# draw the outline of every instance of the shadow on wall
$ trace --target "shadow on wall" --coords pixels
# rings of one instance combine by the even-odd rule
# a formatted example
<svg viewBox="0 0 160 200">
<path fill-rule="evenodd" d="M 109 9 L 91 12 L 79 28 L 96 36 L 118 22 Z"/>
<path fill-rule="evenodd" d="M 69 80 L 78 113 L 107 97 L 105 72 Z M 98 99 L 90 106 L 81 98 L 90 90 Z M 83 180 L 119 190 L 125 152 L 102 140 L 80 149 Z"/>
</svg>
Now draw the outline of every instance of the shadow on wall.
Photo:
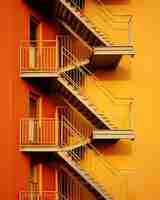
<svg viewBox="0 0 160 200">
<path fill-rule="evenodd" d="M 132 154 L 133 152 L 133 141 L 121 140 L 117 141 L 119 142 L 113 143 L 114 142 L 110 143 L 106 143 L 106 141 L 102 140 L 103 141 L 96 142 L 95 146 L 96 146 L 97 149 L 101 152 L 106 155 L 117 156 L 117 155 L 120 156 L 124 156 L 128 155 L 127 156 Z"/>
<path fill-rule="evenodd" d="M 116 80 L 127 81 L 131 80 L 132 76 L 131 77 L 132 73 L 131 70 L 132 70 L 131 65 L 131 58 L 124 57 L 119 63 L 116 69 L 112 70 L 98 69 L 96 72 L 97 79 L 98 77 L 101 81 L 112 80 Z"/>
</svg>

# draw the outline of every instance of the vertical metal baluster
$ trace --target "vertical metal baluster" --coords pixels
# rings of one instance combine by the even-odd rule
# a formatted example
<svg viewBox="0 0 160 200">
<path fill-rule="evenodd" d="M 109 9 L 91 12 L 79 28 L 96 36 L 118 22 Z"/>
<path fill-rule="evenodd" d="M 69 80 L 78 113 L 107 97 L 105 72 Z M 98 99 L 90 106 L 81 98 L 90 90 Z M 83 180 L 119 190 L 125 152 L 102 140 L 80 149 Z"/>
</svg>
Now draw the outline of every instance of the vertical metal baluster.
<svg viewBox="0 0 160 200">
<path fill-rule="evenodd" d="M 131 16 L 128 22 L 128 39 L 129 45 L 132 45 L 132 18 Z"/>
</svg>

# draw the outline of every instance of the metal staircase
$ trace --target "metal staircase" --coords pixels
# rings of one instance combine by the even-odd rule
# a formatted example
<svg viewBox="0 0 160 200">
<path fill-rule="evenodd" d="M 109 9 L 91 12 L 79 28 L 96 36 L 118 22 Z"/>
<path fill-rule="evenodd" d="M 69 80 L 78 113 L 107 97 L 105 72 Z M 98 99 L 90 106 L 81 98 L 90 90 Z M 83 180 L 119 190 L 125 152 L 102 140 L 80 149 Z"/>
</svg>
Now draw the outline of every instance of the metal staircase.
<svg viewBox="0 0 160 200">
<path fill-rule="evenodd" d="M 82 200 L 80 199 L 95 200 L 100 199 L 102 200 L 102 198 L 94 188 L 89 185 L 88 182 L 84 181 L 81 176 L 78 175 L 75 171 L 70 168 L 66 162 L 61 160 L 60 160 L 59 160 L 58 177 L 58 184 L 59 192 L 63 194 L 67 199 Z M 62 161 L 62 165 L 61 162 L 61 161 Z"/>
<path fill-rule="evenodd" d="M 109 45 L 99 33 L 95 31 L 96 30 L 92 27 L 91 22 L 87 21 L 82 17 L 78 14 L 80 13 L 76 11 L 78 10 L 73 6 L 72 5 L 70 1 L 60 0 L 56 2 L 56 9 L 55 13 L 56 17 L 62 24 L 64 26 L 68 29 L 70 29 L 75 32 L 75 34 L 82 38 L 88 45 L 89 46 L 93 47 L 98 46 L 104 46 Z"/>
<path fill-rule="evenodd" d="M 105 6 L 98 0 L 92 1 L 92 6 L 90 11 L 81 12 L 81 8 L 77 5 L 75 0 L 56 0 L 55 11 L 55 17 L 63 26 L 84 44 L 93 53 L 89 53 L 86 58 L 81 60 L 75 56 L 73 52 L 67 49 L 68 44 L 64 47 L 55 40 L 51 47 L 49 43 L 47 48 L 39 46 L 35 48 L 31 47 L 28 42 L 20 53 L 25 56 L 21 63 L 22 67 L 21 72 L 28 73 L 27 77 L 55 77 L 51 85 L 55 84 L 57 88 L 54 88 L 86 117 L 98 130 L 125 131 L 132 131 L 132 109 L 133 99 L 122 99 L 114 97 L 109 91 L 101 85 L 93 73 L 88 70 L 85 65 L 93 65 L 102 66 L 116 64 L 120 59 L 122 55 L 134 54 L 131 35 L 131 30 L 132 16 L 115 16 L 106 10 Z M 62 110 L 60 118 L 60 121 L 52 120 L 53 134 L 58 132 L 60 140 L 53 140 L 51 144 L 59 147 L 55 152 L 76 172 L 93 188 L 94 188 L 100 196 L 96 199 L 107 200 L 127 200 L 125 180 L 118 170 L 112 167 L 108 161 L 103 156 L 90 142 L 92 128 L 88 130 L 86 127 L 81 129 L 81 125 L 75 123 L 79 123 L 78 119 L 73 122 Z M 39 121 L 27 119 L 22 121 L 21 132 L 21 146 L 29 145 L 33 143 L 46 145 L 47 139 L 43 141 L 41 138 L 43 138 L 43 119 Z M 46 194 L 42 196 L 41 191 L 37 193 L 32 193 L 22 194 L 20 200 L 26 200 L 30 199 L 34 196 L 35 199 L 53 199 L 54 195 Z M 40 135 L 34 142 L 31 132 L 34 131 Z M 58 194 L 55 199 L 62 199 L 66 200 L 69 199 Z M 96 19 L 92 12 L 94 9 L 96 13 Z M 47 60 L 45 55 L 49 53 L 49 55 Z M 63 47 L 58 50 L 58 45 Z M 44 123 L 44 127 L 51 127 L 46 125 Z M 32 149 L 26 151 L 36 151 Z M 109 62 L 107 61 L 109 55 Z M 28 130 L 32 130 L 30 133 Z"/>
<path fill-rule="evenodd" d="M 72 62 L 75 67 L 75 69 L 61 73 L 58 78 L 58 81 L 62 84 L 59 88 L 60 92 L 63 93 L 64 97 L 68 99 L 74 105 L 75 100 L 75 107 L 82 113 L 87 117 L 87 112 L 90 112 L 89 119 L 97 128 L 115 130 L 132 130 L 132 119 L 131 112 L 133 100 L 131 99 L 121 99 L 113 97 L 109 90 L 105 88 L 100 84 L 98 79 L 83 65 L 79 66 L 76 66 L 76 63 L 78 63 L 77 58 L 72 54 L 67 49 L 63 48 L 63 55 L 65 58 L 70 60 L 70 64 Z M 71 97 L 74 96 L 75 98 Z M 101 99 L 101 101 L 98 100 Z"/>
<path fill-rule="evenodd" d="M 81 9 L 77 2 L 73 0 L 58 0 L 56 7 L 56 17 L 61 21 L 64 26 L 69 26 L 75 33 L 81 37 L 87 42 L 89 46 L 93 47 L 104 46 L 132 46 L 132 37 L 131 33 L 132 17 L 131 15 L 115 15 L 110 12 L 104 5 L 100 0 L 95 0 L 91 1 L 88 7 L 81 11 Z M 116 39 L 119 38 L 119 40 Z"/>
<path fill-rule="evenodd" d="M 103 155 L 99 152 L 97 150 L 94 146 L 90 144 L 85 144 L 87 145 L 83 145 L 80 147 L 73 150 L 63 151 L 56 152 L 72 169 L 73 169 L 88 183 L 98 192 L 100 196 L 98 199 L 99 199 L 114 200 L 112 199 L 125 200 L 126 198 L 126 189 L 125 180 L 123 176 L 121 176 L 120 172 L 112 167 L 107 161 L 107 160 L 103 158 Z M 79 135 L 79 133 L 77 130 L 76 134 Z M 75 130 L 74 126 L 73 129 Z"/>
<path fill-rule="evenodd" d="M 68 198 L 67 198 L 62 194 L 58 192 L 54 191 L 21 191 L 19 194 L 19 200 L 58 200 L 56 199 L 63 200 L 68 200 Z"/>
</svg>

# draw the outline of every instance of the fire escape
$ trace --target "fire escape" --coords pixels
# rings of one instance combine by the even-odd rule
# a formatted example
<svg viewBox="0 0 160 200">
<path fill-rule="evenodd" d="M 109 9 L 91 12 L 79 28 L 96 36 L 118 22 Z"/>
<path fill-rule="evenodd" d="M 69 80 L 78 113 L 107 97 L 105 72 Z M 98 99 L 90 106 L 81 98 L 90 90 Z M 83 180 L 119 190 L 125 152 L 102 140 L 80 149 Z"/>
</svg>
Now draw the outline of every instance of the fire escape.
<svg viewBox="0 0 160 200">
<path fill-rule="evenodd" d="M 34 79 L 42 88 L 44 84 L 50 93 L 55 92 L 62 97 L 68 106 L 56 107 L 56 118 L 24 118 L 20 120 L 20 150 L 24 152 L 52 152 L 58 156 L 67 166 L 73 170 L 75 176 L 95 195 L 95 199 L 116 200 L 122 200 L 126 199 L 126 189 L 124 177 L 108 162 L 92 143 L 92 141 L 103 140 L 135 139 L 133 130 L 132 117 L 133 98 L 118 98 L 113 95 L 111 91 L 103 86 L 95 75 L 92 66 L 99 68 L 106 68 L 110 67 L 115 68 L 122 57 L 128 55 L 133 56 L 135 53 L 132 44 L 132 33 L 131 29 L 132 21 L 132 16 L 124 15 L 113 15 L 100 0 L 92 0 L 90 8 L 85 8 L 84 2 L 77 0 L 57 0 L 50 5 L 53 6 L 53 17 L 66 29 L 69 34 L 65 35 L 57 35 L 56 40 L 52 41 L 41 41 L 37 44 L 33 45 L 34 41 L 22 41 L 20 49 L 20 77 L 29 81 Z M 21 192 L 21 200 L 28 200 L 27 195 L 33 195 L 33 199 L 40 195 L 42 200 L 58 199 L 65 200 L 71 199 L 62 192 L 58 193 L 45 194 L 41 193 L 29 194 Z M 75 39 L 81 44 L 79 46 L 74 43 Z"/>
</svg>

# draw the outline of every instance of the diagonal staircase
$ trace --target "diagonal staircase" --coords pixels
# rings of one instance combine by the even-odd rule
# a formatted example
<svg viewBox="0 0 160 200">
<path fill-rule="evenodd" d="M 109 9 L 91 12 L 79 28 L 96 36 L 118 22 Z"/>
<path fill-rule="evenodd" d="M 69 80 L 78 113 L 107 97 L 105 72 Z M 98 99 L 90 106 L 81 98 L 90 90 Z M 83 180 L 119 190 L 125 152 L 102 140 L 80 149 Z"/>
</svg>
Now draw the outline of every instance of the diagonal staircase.
<svg viewBox="0 0 160 200">
<path fill-rule="evenodd" d="M 80 13 L 76 11 L 78 10 L 73 6 L 72 5 L 70 1 L 61 0 L 57 0 L 59 1 L 56 1 L 56 9 L 55 13 L 56 17 L 60 23 L 64 26 L 69 30 L 75 32 L 75 34 L 84 40 L 88 45 L 89 46 L 93 47 L 96 46 L 105 46 L 110 44 L 104 40 L 104 38 L 92 27 L 91 22 L 87 21 L 78 14 Z"/>
<path fill-rule="evenodd" d="M 92 187 L 101 195 L 98 199 L 102 199 L 111 200 L 115 199 L 121 200 L 125 200 L 126 198 L 126 186 L 124 181 L 125 181 L 123 176 L 121 176 L 120 172 L 112 167 L 103 157 L 103 155 L 99 152 L 97 150 L 92 144 L 88 143 L 89 144 L 84 145 L 79 148 L 72 150 L 64 151 L 60 151 L 56 153 L 77 173 Z M 78 131 L 74 133 L 78 135 L 80 135 Z M 75 130 L 74 126 L 73 129 Z"/>
<path fill-rule="evenodd" d="M 89 119 L 94 125 L 97 124 L 98 128 L 107 128 L 113 130 L 131 130 L 132 128 L 131 107 L 132 109 L 132 99 L 120 99 L 113 97 L 111 93 L 99 83 L 99 81 L 84 65 L 76 67 L 77 60 L 74 55 L 70 53 L 67 49 L 63 48 L 63 54 L 66 58 L 70 59 L 74 66 L 75 64 L 75 69 L 60 74 L 58 80 L 61 84 L 62 87 L 59 87 L 60 92 L 64 95 L 64 97 L 68 99 L 73 105 L 75 100 L 76 101 L 75 105 L 77 109 L 87 117 L 87 113 L 90 112 Z"/>
<path fill-rule="evenodd" d="M 93 47 L 102 46 L 132 46 L 131 30 L 132 20 L 132 16 L 128 15 L 115 15 L 110 12 L 103 4 L 100 0 L 94 0 L 90 1 L 90 5 L 85 7 L 84 11 L 80 8 L 76 1 L 72 0 L 66 1 L 68 0 L 58 0 L 56 3 L 56 9 L 55 14 L 57 18 L 67 29 L 71 29 L 73 31 L 78 35 L 83 38 L 83 40 L 87 42 L 89 46 Z"/>
<path fill-rule="evenodd" d="M 60 164 L 62 160 L 59 163 L 58 175 L 59 189 L 60 193 L 62 193 L 66 198 L 70 199 L 79 200 L 83 199 L 92 200 L 102 199 L 101 195 L 97 194 L 99 193 L 85 181 L 83 180 L 81 176 L 80 176 L 73 170 L 68 165 L 68 164 L 63 161 L 62 164 Z M 65 186 L 63 185 L 67 185 L 67 189 L 63 187 Z"/>
<path fill-rule="evenodd" d="M 93 23 L 96 28 L 96 29 L 102 36 L 106 36 L 106 39 L 107 37 L 110 42 L 111 40 L 112 46 L 131 46 L 132 44 L 132 38 L 131 32 L 132 32 L 131 28 L 132 24 L 132 16 L 123 14 L 123 15 L 116 15 L 109 10 L 107 6 L 103 1 L 99 0 L 91 0 L 88 2 L 87 0 L 85 8 L 81 11 L 80 12 L 82 17 L 84 16 Z"/>
</svg>

